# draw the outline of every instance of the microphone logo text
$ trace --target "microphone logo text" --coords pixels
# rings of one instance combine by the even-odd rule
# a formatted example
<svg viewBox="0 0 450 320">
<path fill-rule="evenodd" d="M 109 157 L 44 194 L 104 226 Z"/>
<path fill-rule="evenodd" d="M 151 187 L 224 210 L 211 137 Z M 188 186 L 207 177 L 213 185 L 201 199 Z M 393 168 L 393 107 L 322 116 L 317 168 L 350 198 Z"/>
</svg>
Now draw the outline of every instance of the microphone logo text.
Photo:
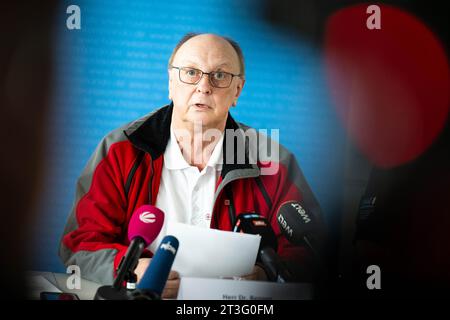
<svg viewBox="0 0 450 320">
<path fill-rule="evenodd" d="M 295 208 L 302 218 L 304 220 L 305 224 L 310 222 L 311 220 L 305 210 L 297 203 L 293 203 L 290 205 Z"/>
<path fill-rule="evenodd" d="M 286 232 L 291 238 L 292 236 L 293 232 L 292 228 L 290 228 L 283 216 L 281 214 L 279 215 L 278 216 L 278 221 L 280 225 Z"/>
<path fill-rule="evenodd" d="M 148 211 L 145 211 L 139 215 L 140 220 L 145 223 L 154 223 L 156 220 L 156 215 Z"/>
<path fill-rule="evenodd" d="M 176 253 L 176 249 L 170 244 L 170 240 L 169 242 L 161 244 L 160 248 L 166 250 L 167 252 L 167 250 L 171 252 L 175 255 Z"/>
</svg>

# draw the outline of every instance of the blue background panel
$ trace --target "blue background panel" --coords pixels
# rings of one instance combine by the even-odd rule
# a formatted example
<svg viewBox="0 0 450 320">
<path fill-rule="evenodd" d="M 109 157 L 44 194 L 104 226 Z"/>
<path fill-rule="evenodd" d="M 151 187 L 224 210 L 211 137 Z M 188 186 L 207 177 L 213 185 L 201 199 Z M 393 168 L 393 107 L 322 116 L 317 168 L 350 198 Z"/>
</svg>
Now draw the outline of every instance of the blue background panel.
<svg viewBox="0 0 450 320">
<path fill-rule="evenodd" d="M 246 62 L 246 83 L 237 107 L 232 109 L 232 114 L 237 120 L 259 129 L 279 129 L 281 143 L 293 152 L 321 205 L 326 218 L 331 219 L 338 211 L 344 159 L 344 136 L 327 93 L 320 51 L 287 30 L 275 28 L 262 19 L 258 1 L 179 1 L 111 1 L 69 1 L 62 4 L 55 20 L 54 48 L 55 64 L 53 106 L 48 135 L 45 188 L 42 192 L 38 212 L 40 218 L 34 233 L 32 270 L 63 272 L 64 268 L 57 254 L 60 238 L 74 198 L 76 180 L 101 138 L 114 129 L 168 103 L 168 91 L 167 62 L 172 50 L 181 37 L 188 32 L 210 32 L 232 37 L 242 46 Z M 67 30 L 66 25 L 66 8 L 73 3 L 81 8 L 81 30 Z"/>
</svg>

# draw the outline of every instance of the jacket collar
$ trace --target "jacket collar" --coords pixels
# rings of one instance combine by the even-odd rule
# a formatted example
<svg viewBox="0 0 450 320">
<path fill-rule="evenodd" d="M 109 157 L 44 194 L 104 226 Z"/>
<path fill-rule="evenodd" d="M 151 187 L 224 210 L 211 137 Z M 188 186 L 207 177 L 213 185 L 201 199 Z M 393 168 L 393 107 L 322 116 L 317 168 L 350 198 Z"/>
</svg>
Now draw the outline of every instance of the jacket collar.
<svg viewBox="0 0 450 320">
<path fill-rule="evenodd" d="M 170 137 L 170 128 L 173 110 L 173 102 L 151 113 L 145 117 L 134 122 L 124 131 L 130 142 L 137 148 L 149 153 L 153 159 L 156 159 L 164 153 Z M 228 179 L 234 180 L 233 177 L 239 178 L 259 175 L 259 168 L 255 165 L 249 163 L 248 146 L 236 150 L 245 150 L 245 161 L 242 165 L 238 163 L 238 155 L 234 152 L 234 160 L 232 164 L 226 163 L 225 158 L 226 154 L 227 134 L 225 134 L 223 144 L 223 164 L 221 176 L 225 178 L 230 172 L 234 172 L 234 174 L 229 175 Z M 236 130 L 242 128 L 232 117 L 230 113 L 228 115 L 225 130 L 230 129 Z M 242 139 L 237 139 L 236 143 L 245 143 Z"/>
<path fill-rule="evenodd" d="M 164 153 L 164 152 L 170 137 L 170 126 L 173 109 L 173 104 L 171 103 L 151 113 L 145 117 L 134 122 L 124 131 L 130 142 L 137 148 L 149 153 L 154 160 Z"/>
</svg>

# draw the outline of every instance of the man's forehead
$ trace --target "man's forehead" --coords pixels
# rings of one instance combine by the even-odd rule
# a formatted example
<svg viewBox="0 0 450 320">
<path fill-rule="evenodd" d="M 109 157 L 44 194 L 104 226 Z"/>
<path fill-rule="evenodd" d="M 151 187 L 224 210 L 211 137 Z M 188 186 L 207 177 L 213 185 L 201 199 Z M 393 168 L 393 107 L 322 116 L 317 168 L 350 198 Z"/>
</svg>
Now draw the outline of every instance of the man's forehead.
<svg viewBox="0 0 450 320">
<path fill-rule="evenodd" d="M 178 50 L 174 58 L 176 60 L 180 62 L 197 64 L 201 63 L 203 58 L 208 57 L 213 57 L 217 58 L 218 66 L 232 66 L 239 63 L 237 54 L 229 42 L 223 38 L 218 36 L 206 34 L 207 35 L 199 35 L 192 38 L 185 42 Z"/>
</svg>

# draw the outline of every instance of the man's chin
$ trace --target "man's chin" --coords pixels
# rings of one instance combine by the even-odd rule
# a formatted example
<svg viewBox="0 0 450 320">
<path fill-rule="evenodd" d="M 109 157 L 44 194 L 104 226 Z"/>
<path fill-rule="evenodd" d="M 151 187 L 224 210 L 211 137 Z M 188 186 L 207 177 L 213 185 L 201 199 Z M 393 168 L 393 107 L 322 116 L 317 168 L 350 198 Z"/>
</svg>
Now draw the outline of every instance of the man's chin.
<svg viewBox="0 0 450 320">
<path fill-rule="evenodd" d="M 188 117 L 188 121 L 195 125 L 200 126 L 209 126 L 214 122 L 211 116 L 212 115 L 210 115 L 203 113 L 199 113 L 195 114 L 192 114 Z"/>
</svg>

